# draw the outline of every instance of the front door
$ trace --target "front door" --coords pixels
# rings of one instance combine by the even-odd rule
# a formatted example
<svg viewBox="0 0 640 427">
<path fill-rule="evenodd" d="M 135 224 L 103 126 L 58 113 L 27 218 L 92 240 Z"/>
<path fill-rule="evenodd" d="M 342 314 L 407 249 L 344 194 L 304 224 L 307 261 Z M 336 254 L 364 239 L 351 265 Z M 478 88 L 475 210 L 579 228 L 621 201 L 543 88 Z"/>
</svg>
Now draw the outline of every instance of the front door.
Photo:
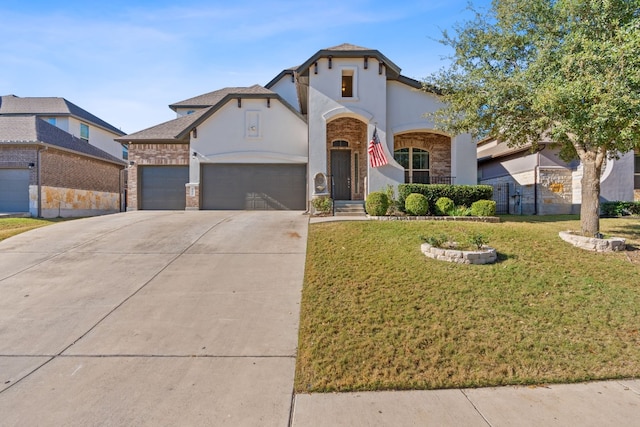
<svg viewBox="0 0 640 427">
<path fill-rule="evenodd" d="M 333 150 L 331 153 L 331 171 L 333 179 L 333 192 L 332 196 L 334 200 L 351 200 L 351 152 L 346 150 Z"/>
</svg>

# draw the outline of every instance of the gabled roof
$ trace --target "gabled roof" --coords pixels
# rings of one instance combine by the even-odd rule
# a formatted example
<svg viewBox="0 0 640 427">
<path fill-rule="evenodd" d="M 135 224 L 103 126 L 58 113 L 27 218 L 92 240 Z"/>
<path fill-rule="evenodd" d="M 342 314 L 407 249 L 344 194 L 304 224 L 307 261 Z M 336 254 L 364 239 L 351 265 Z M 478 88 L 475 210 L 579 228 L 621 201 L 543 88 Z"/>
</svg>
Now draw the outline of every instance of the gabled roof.
<svg viewBox="0 0 640 427">
<path fill-rule="evenodd" d="M 128 142 L 152 140 L 157 141 L 168 141 L 175 142 L 182 139 L 196 126 L 201 122 L 201 118 L 207 114 L 212 109 L 210 107 L 195 112 L 191 114 L 185 115 L 137 132 L 115 139 L 120 142 Z M 187 140 L 183 142 L 189 142 Z"/>
<path fill-rule="evenodd" d="M 150 141 L 163 142 L 190 142 L 186 138 L 192 130 L 233 99 L 273 99 L 279 101 L 300 119 L 304 121 L 306 119 L 278 94 L 259 85 L 254 85 L 250 87 L 233 87 L 225 88 L 170 105 L 171 109 L 184 108 L 197 108 L 195 112 L 191 113 L 132 134 L 117 138 L 116 141 L 123 142 Z"/>
<path fill-rule="evenodd" d="M 267 95 L 273 97 L 277 94 L 276 93 L 257 84 L 256 84 L 249 87 L 228 87 L 201 95 L 182 101 L 169 105 L 169 107 L 175 111 L 178 107 L 183 108 L 201 108 L 214 106 L 227 96 L 230 95 L 244 97 L 249 94 L 248 98 L 257 95 Z"/>
<path fill-rule="evenodd" d="M 73 116 L 81 120 L 86 121 L 119 135 L 124 135 L 124 132 L 103 120 L 65 99 L 60 97 L 19 97 L 14 95 L 0 96 L 0 116 L 9 115 L 13 116 L 26 115 L 49 116 Z"/>
<path fill-rule="evenodd" d="M 65 150 L 74 152 L 121 165 L 125 165 L 125 162 L 82 140 L 33 115 L 29 116 L 0 116 L 0 145 L 31 144 L 42 144 Z"/>
<path fill-rule="evenodd" d="M 401 70 L 398 66 L 377 50 L 367 48 L 346 43 L 340 45 L 320 50 L 296 69 L 299 74 L 304 74 L 308 73 L 309 69 L 318 59 L 331 57 L 338 58 L 354 58 L 365 57 L 374 58 L 385 65 L 387 72 L 387 78 L 393 79 L 397 79 L 400 75 Z"/>
</svg>

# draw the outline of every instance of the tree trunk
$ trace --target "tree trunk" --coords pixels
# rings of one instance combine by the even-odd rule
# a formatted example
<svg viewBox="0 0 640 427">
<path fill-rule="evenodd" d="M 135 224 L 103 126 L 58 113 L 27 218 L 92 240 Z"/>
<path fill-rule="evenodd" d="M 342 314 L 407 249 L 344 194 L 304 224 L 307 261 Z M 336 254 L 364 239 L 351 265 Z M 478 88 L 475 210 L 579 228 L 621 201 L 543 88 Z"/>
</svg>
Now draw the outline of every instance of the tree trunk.
<svg viewBox="0 0 640 427">
<path fill-rule="evenodd" d="M 580 214 L 581 226 L 581 231 L 584 236 L 594 237 L 599 231 L 600 199 L 600 179 L 604 155 L 598 152 L 588 151 L 581 153 L 580 157 L 583 168 L 583 175 L 581 181 L 581 194 L 582 198 Z"/>
</svg>

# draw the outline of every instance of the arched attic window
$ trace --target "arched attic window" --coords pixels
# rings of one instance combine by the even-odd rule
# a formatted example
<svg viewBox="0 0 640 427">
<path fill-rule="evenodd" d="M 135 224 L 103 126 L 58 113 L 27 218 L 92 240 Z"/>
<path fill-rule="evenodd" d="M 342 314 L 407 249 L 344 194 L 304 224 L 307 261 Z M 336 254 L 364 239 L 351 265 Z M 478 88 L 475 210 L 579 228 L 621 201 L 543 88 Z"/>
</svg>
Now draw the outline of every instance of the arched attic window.
<svg viewBox="0 0 640 427">
<path fill-rule="evenodd" d="M 400 149 L 394 151 L 394 157 L 395 161 L 402 165 L 405 170 L 405 183 L 415 183 L 430 184 L 429 160 L 429 152 L 426 150 L 418 148 L 409 147 Z"/>
</svg>

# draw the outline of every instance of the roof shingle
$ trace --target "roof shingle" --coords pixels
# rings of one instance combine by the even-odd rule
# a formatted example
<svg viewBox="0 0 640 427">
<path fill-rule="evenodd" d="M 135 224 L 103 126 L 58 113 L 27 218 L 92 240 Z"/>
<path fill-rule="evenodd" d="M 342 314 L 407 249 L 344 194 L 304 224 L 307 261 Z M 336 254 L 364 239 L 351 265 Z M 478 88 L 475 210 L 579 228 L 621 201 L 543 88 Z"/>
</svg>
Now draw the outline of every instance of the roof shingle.
<svg viewBox="0 0 640 427">
<path fill-rule="evenodd" d="M 0 116 L 0 145 L 17 144 L 45 144 L 87 155 L 111 162 L 123 165 L 124 161 L 113 156 L 79 138 L 78 138 L 35 116 L 35 114 L 30 116 Z"/>
<path fill-rule="evenodd" d="M 120 135 L 124 135 L 126 133 L 67 100 L 60 97 L 19 97 L 14 95 L 0 96 L 0 116 L 5 115 L 40 115 L 44 116 L 49 115 L 68 115 L 73 116 Z"/>
</svg>

